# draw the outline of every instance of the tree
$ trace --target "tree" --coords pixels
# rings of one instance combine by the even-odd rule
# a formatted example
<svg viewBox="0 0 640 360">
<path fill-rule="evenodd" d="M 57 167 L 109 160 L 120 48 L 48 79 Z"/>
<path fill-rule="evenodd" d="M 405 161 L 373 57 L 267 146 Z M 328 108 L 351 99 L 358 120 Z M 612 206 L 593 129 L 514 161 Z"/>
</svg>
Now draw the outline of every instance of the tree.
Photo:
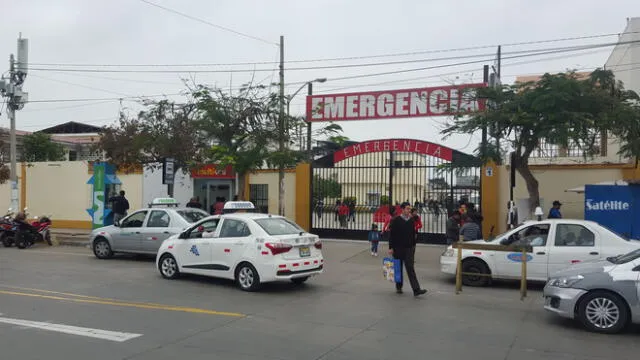
<svg viewBox="0 0 640 360">
<path fill-rule="evenodd" d="M 194 118 L 196 107 L 193 103 L 177 104 L 166 99 L 159 101 L 142 101 L 146 109 L 131 117 L 122 111 L 118 123 L 107 127 L 103 128 L 98 144 L 98 148 L 103 151 L 108 160 L 118 165 L 124 165 L 141 164 L 155 169 L 159 168 L 166 157 L 174 158 L 176 168 L 180 168 L 185 172 L 202 161 L 203 140 L 197 133 Z"/>
<path fill-rule="evenodd" d="M 570 146 L 577 147 L 583 150 L 586 157 L 595 155 L 593 150 L 598 134 L 607 131 L 618 137 L 625 142 L 620 151 L 623 155 L 637 157 L 640 153 L 640 112 L 636 101 L 639 97 L 634 92 L 625 90 L 622 83 L 616 82 L 612 72 L 598 69 L 585 78 L 581 78 L 573 71 L 555 74 L 545 73 L 538 82 L 519 83 L 493 88 L 478 89 L 477 96 L 486 101 L 488 105 L 485 110 L 471 114 L 458 114 L 442 133 L 447 137 L 454 133 L 473 133 L 484 128 L 490 128 L 490 137 L 496 137 L 509 144 L 513 151 L 512 164 L 525 181 L 530 199 L 531 211 L 539 205 L 539 184 L 529 167 L 529 161 L 532 154 L 544 142 L 566 148 Z M 487 159 L 501 160 L 500 150 L 494 146 L 482 148 L 482 144 L 477 150 L 485 162 Z"/>
<path fill-rule="evenodd" d="M 22 136 L 23 148 L 22 161 L 33 162 L 56 161 L 65 160 L 65 150 L 62 144 L 54 142 L 49 134 L 38 132 Z"/>
<path fill-rule="evenodd" d="M 313 182 L 313 193 L 315 200 L 327 198 L 340 198 L 342 195 L 342 186 L 339 182 L 334 179 L 328 178 L 324 178 L 319 175 L 314 175 Z"/>
</svg>

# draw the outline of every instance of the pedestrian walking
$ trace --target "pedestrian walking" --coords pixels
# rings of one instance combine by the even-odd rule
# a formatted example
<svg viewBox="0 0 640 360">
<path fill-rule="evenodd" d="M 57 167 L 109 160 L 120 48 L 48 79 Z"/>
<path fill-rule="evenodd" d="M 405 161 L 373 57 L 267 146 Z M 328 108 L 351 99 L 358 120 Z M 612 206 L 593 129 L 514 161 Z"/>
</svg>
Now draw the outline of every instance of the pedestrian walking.
<svg viewBox="0 0 640 360">
<path fill-rule="evenodd" d="M 402 214 L 393 219 L 390 226 L 389 254 L 400 261 L 400 268 L 405 267 L 414 295 L 417 296 L 425 294 L 427 290 L 421 288 L 414 268 L 416 244 L 416 239 L 415 222 L 411 214 L 411 208 L 410 203 L 406 202 L 401 205 Z M 396 293 L 402 293 L 403 282 L 396 282 Z"/>
<path fill-rule="evenodd" d="M 368 239 L 370 243 L 371 247 L 371 255 L 374 256 L 378 257 L 378 252 L 379 240 L 380 242 L 382 236 L 380 231 L 378 229 L 378 225 L 374 223 L 371 228 L 371 229 L 368 234 Z"/>
<path fill-rule="evenodd" d="M 112 211 L 115 217 L 113 218 L 114 224 L 123 219 L 127 215 L 127 211 L 130 207 L 129 203 L 125 196 L 125 191 L 121 190 L 118 195 L 110 198 L 109 201 L 112 205 Z"/>
</svg>

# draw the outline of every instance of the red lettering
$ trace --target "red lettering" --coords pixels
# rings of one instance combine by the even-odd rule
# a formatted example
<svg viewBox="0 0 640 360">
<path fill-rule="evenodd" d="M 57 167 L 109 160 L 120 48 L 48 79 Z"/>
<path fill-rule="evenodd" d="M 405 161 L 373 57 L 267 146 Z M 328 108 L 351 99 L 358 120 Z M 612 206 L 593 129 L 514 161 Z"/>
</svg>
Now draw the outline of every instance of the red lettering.
<svg viewBox="0 0 640 360">
<path fill-rule="evenodd" d="M 405 139 L 392 139 L 388 140 L 372 140 L 352 145 L 344 148 L 334 153 L 334 164 L 348 158 L 368 153 L 392 151 L 401 151 L 427 155 L 439 158 L 448 161 L 452 161 L 453 150 L 439 145 L 424 141 Z"/>
</svg>

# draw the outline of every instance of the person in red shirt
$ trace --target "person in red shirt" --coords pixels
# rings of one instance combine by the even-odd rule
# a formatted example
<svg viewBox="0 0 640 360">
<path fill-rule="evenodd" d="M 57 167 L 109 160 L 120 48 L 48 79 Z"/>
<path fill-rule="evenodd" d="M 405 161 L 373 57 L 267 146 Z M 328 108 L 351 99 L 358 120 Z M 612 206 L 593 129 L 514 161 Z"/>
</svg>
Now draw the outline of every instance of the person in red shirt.
<svg viewBox="0 0 640 360">
<path fill-rule="evenodd" d="M 416 235 L 416 240 L 418 235 L 419 231 L 419 230 L 423 228 L 423 225 L 421 217 L 418 213 L 418 210 L 415 208 L 413 208 L 411 214 L 414 220 L 415 229 Z"/>
<path fill-rule="evenodd" d="M 340 224 L 342 228 L 346 228 L 347 226 L 347 217 L 349 214 L 349 209 L 348 205 L 344 202 L 342 202 L 338 209 L 338 215 Z"/>
</svg>

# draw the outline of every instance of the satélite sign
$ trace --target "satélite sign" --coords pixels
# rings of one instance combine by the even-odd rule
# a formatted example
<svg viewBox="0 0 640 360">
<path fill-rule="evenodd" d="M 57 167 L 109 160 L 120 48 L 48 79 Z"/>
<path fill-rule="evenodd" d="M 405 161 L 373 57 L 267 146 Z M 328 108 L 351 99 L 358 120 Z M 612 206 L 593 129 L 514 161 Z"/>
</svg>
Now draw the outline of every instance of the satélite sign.
<svg viewBox="0 0 640 360">
<path fill-rule="evenodd" d="M 631 204 L 626 201 L 612 201 L 604 200 L 596 201 L 592 199 L 586 199 L 585 204 L 585 209 L 593 211 L 626 211 L 631 208 Z"/>
<path fill-rule="evenodd" d="M 449 86 L 431 87 L 397 90 L 334 94 L 313 95 L 307 97 L 306 120 L 312 122 L 367 120 L 417 117 L 448 116 L 463 113 L 481 111 L 485 109 L 485 101 L 476 97 L 476 90 L 487 85 L 483 83 Z"/>
</svg>

